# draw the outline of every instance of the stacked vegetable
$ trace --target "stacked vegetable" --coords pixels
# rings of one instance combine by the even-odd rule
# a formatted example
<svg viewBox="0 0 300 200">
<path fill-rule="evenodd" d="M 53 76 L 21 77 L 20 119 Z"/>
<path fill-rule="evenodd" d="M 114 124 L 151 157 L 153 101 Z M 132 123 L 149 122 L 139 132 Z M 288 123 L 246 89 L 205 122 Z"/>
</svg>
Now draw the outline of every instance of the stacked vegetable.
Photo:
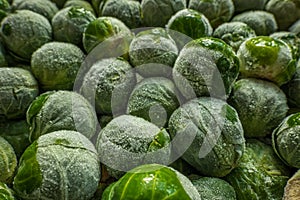
<svg viewBox="0 0 300 200">
<path fill-rule="evenodd" d="M 281 200 L 299 200 L 300 140 L 300 2 L 296 0 L 251 0 L 159 0 L 0 0 L 0 199 L 107 200 L 116 199 L 235 200 Z"/>
</svg>

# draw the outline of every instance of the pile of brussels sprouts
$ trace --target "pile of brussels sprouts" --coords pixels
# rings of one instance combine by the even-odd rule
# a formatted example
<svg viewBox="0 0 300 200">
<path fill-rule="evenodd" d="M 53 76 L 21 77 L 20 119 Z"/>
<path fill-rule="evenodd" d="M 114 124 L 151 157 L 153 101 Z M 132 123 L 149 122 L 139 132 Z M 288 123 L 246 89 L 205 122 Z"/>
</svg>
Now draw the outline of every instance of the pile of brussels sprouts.
<svg viewBox="0 0 300 200">
<path fill-rule="evenodd" d="M 300 0 L 100 0 L 0 0 L 0 199 L 11 200 L 35 199 L 48 200 L 186 200 L 300 200 Z"/>
</svg>

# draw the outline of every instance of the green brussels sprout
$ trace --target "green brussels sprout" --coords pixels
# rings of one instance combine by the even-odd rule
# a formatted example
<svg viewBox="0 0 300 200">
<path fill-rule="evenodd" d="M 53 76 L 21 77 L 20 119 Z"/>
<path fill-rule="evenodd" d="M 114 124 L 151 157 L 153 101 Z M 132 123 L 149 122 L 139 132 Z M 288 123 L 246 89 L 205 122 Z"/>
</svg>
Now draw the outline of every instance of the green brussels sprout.
<svg viewBox="0 0 300 200">
<path fill-rule="evenodd" d="M 257 10 L 253 11 L 247 11 L 240 14 L 234 16 L 231 21 L 236 22 L 241 22 L 245 23 L 255 31 L 256 35 L 263 35 L 267 36 L 275 32 L 278 28 L 277 23 L 273 14 L 265 11 L 260 10 Z"/>
<path fill-rule="evenodd" d="M 250 78 L 248 79 L 241 79 L 235 83 L 231 96 L 229 100 L 229 104 L 235 108 L 238 113 L 241 122 L 243 126 L 244 132 L 245 137 L 264 137 L 272 133 L 272 130 L 278 126 L 285 117 L 287 113 L 289 108 L 287 104 L 287 99 L 283 91 L 276 85 L 270 82 L 263 80 Z"/>
<path fill-rule="evenodd" d="M 17 158 L 13 148 L 4 138 L 0 136 L 0 172 L 1 170 L 0 177 L 0 182 L 7 183 L 11 183 L 12 180 L 17 166 Z"/>
<path fill-rule="evenodd" d="M 30 104 L 35 98 L 39 93 L 38 83 L 30 71 L 25 70 L 20 68 L 12 67 L 8 68 L 4 67 L 5 68 L 0 68 L 0 94 L 1 98 L 0 105 L 0 115 L 4 115 L 6 118 L 11 119 L 21 118 L 24 117 L 27 109 Z"/>
<path fill-rule="evenodd" d="M 229 95 L 232 87 L 239 74 L 239 61 L 233 50 L 230 46 L 220 39 L 204 37 L 190 42 L 185 45 L 181 51 L 174 65 L 173 72 L 173 78 L 176 85 L 185 98 L 189 99 L 194 98 L 194 93 L 197 97 L 204 96 L 211 96 L 222 97 Z"/>
<path fill-rule="evenodd" d="M 256 35 L 255 31 L 246 24 L 242 22 L 227 22 L 229 23 L 224 23 L 217 27 L 214 32 L 213 35 L 215 37 L 221 39 L 231 46 L 234 50 L 236 53 L 243 42 L 249 38 L 256 37 Z"/>
<path fill-rule="evenodd" d="M 100 166 L 97 152 L 93 144 L 84 136 L 78 132 L 63 130 L 50 133 L 42 136 L 28 147 L 23 154 L 20 160 L 16 176 L 14 177 L 13 188 L 16 191 L 17 195 L 23 199 L 61 199 L 84 200 L 90 199 L 96 191 L 100 177 Z"/>
<path fill-rule="evenodd" d="M 300 194 L 299 186 L 300 178 L 300 170 L 298 170 L 288 181 L 286 187 L 285 185 L 283 200 L 297 200 L 299 198 Z"/>
<path fill-rule="evenodd" d="M 48 0 L 24 0 L 19 3 L 15 9 L 18 10 L 30 10 L 34 12 L 44 16 L 45 17 L 51 22 L 51 20 L 53 17 L 58 11 L 57 5 Z"/>
<path fill-rule="evenodd" d="M 296 33 L 299 38 L 300 36 L 300 19 L 298 20 L 291 26 L 290 26 L 288 30 L 291 32 Z"/>
<path fill-rule="evenodd" d="M 206 16 L 199 12 L 191 9 L 184 9 L 179 11 L 174 15 L 172 16 L 167 25 L 166 25 L 168 29 L 174 30 L 184 34 L 194 39 L 201 38 L 199 37 L 211 36 L 213 31 L 209 21 L 206 17 Z"/>
<path fill-rule="evenodd" d="M 56 13 L 52 20 L 53 34 L 56 41 L 66 42 L 74 44 L 79 46 L 82 45 L 82 41 L 83 33 L 88 24 L 96 19 L 96 18 L 93 13 L 83 8 L 79 7 L 68 7 L 63 9 Z"/>
<path fill-rule="evenodd" d="M 5 183 L 1 183 L 0 181 L 0 199 L 5 200 L 16 200 L 15 196 L 14 191 L 9 188 Z"/>
<path fill-rule="evenodd" d="M 286 95 L 288 99 L 288 103 L 293 107 L 300 108 L 300 92 L 299 94 L 300 88 L 300 63 L 298 60 L 298 66 L 294 75 L 292 79 L 286 84 L 282 86 L 282 88 Z"/>
<path fill-rule="evenodd" d="M 209 200 L 236 200 L 236 194 L 234 188 L 227 182 L 219 178 L 209 177 L 202 177 L 191 181 L 193 184 L 195 186 L 199 193 L 202 199 Z"/>
<path fill-rule="evenodd" d="M 206 16 L 210 22 L 213 28 L 217 27 L 221 24 L 225 22 L 228 22 L 232 17 L 234 13 L 234 5 L 232 1 L 233 0 L 190 0 L 189 3 L 189 8 L 192 9 L 196 10 L 200 12 Z"/>
<path fill-rule="evenodd" d="M 96 131 L 97 117 L 92 106 L 90 104 L 84 97 L 79 94 L 75 92 L 69 91 L 51 91 L 42 94 L 35 99 L 32 103 L 28 109 L 27 114 L 27 122 L 30 126 L 30 141 L 32 142 L 42 135 L 55 131 L 62 130 L 67 130 L 78 131 L 84 135 L 88 138 L 92 138 Z"/>
<path fill-rule="evenodd" d="M 50 0 L 53 2 L 57 5 L 57 7 L 61 9 L 66 2 L 67 1 L 69 0 Z"/>
<path fill-rule="evenodd" d="M 181 107 L 174 111 L 169 120 L 169 129 L 171 138 L 179 138 L 178 144 L 173 147 L 175 152 L 182 152 L 182 148 L 188 148 L 181 157 L 202 174 L 207 176 L 222 177 L 226 175 L 235 168 L 244 151 L 245 141 L 243 133 L 243 129 L 237 113 L 232 107 L 222 100 L 212 98 L 202 97 L 203 98 L 194 99 L 181 106 Z M 186 147 L 189 141 L 191 141 L 190 146 Z M 176 136 L 183 136 L 180 138 Z"/>
<path fill-rule="evenodd" d="M 82 0 L 67 0 L 64 5 L 64 8 L 69 7 L 79 7 L 85 9 L 86 11 L 90 11 L 95 17 L 96 15 L 96 14 L 92 6 L 88 1 Z"/>
<path fill-rule="evenodd" d="M 170 160 L 171 151 L 170 146 L 170 137 L 166 130 L 158 128 L 157 126 L 141 118 L 129 115 L 122 115 L 115 118 L 104 127 L 100 132 L 97 138 L 96 147 L 98 151 L 101 162 L 106 165 L 110 175 L 116 178 L 120 178 L 125 172 L 143 164 L 157 163 L 168 164 Z"/>
<path fill-rule="evenodd" d="M 257 140 L 251 139 L 246 142 L 246 147 L 243 155 L 239 162 L 238 166 L 228 175 L 224 178 L 234 187 L 238 200 L 259 200 L 263 199 L 268 200 L 281 200 L 283 196 L 284 188 L 290 175 L 289 168 L 286 167 L 276 155 L 273 150 L 272 147 Z"/>
<path fill-rule="evenodd" d="M 188 178 L 172 168 L 166 166 L 155 164 L 149 164 L 137 167 L 128 172 L 119 180 L 108 187 L 105 191 L 102 197 L 102 200 L 122 199 L 131 200 L 137 200 L 141 199 L 145 200 L 158 199 L 187 200 L 201 200 L 200 196 L 196 189 Z"/>
<path fill-rule="evenodd" d="M 43 46 L 33 53 L 31 61 L 31 69 L 34 75 L 39 82 L 40 86 L 43 90 L 72 90 L 74 82 L 81 64 L 84 60 L 85 56 L 81 49 L 73 44 L 60 42 L 49 42 Z"/>
<path fill-rule="evenodd" d="M 33 52 L 35 51 L 44 44 L 52 40 L 52 29 L 51 25 L 47 19 L 43 16 L 37 13 L 27 10 L 19 10 L 3 19 L 1 23 L 0 34 L 6 46 L 11 52 L 17 56 L 22 58 L 27 61 L 29 61 Z"/>
<path fill-rule="evenodd" d="M 251 10 L 263 10 L 265 6 L 265 4 L 270 0 L 246 0 L 248 1 L 242 0 L 232 0 L 234 4 L 235 10 L 235 12 L 239 13 L 244 11 Z"/>
<path fill-rule="evenodd" d="M 293 57 L 293 53 L 291 48 L 284 41 L 272 38 L 268 36 L 258 36 L 253 38 L 248 39 L 242 43 L 237 53 L 240 60 L 240 72 L 243 77 L 249 77 L 265 79 L 274 82 L 280 86 L 288 82 L 293 76 L 296 70 L 296 63 Z"/>
</svg>

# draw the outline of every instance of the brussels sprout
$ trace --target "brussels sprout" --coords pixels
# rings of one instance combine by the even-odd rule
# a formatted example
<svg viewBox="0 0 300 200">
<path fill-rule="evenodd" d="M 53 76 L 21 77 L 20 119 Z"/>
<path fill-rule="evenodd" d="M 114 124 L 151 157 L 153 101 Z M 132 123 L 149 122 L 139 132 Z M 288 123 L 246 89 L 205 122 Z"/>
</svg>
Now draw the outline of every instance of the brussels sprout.
<svg viewBox="0 0 300 200">
<path fill-rule="evenodd" d="M 142 164 L 158 163 L 165 164 L 169 163 L 171 150 L 170 147 L 170 137 L 165 129 L 160 129 L 155 125 L 141 118 L 129 115 L 122 115 L 115 118 L 104 127 L 100 132 L 97 139 L 96 147 L 99 153 L 100 161 L 106 165 L 109 173 L 112 177 L 118 178 L 127 171 Z"/>
<path fill-rule="evenodd" d="M 75 92 L 67 91 L 50 91 L 42 94 L 34 100 L 28 109 L 27 114 L 27 121 L 30 126 L 30 139 L 32 143 L 35 140 L 40 136 L 54 131 L 63 130 L 71 130 L 80 132 L 88 138 L 92 138 L 96 131 L 97 117 L 92 107 L 86 99 L 82 96 Z"/>
<path fill-rule="evenodd" d="M 72 90 L 74 82 L 81 64 L 84 60 L 85 56 L 79 47 L 69 43 L 57 42 L 49 42 L 43 46 L 33 53 L 31 61 L 31 69 L 34 75 L 39 82 L 40 86 L 43 90 Z"/>
<path fill-rule="evenodd" d="M 254 10 L 256 11 L 247 11 L 237 15 L 235 15 L 231 21 L 236 22 L 234 21 L 240 22 L 244 22 L 256 32 L 256 35 L 264 35 L 266 36 L 271 34 L 275 32 L 277 29 L 278 28 L 277 23 L 273 14 L 268 12 L 259 10 Z"/>
<path fill-rule="evenodd" d="M 251 79 L 242 79 L 236 82 L 231 96 L 229 100 L 229 104 L 233 106 L 237 111 L 241 122 L 243 126 L 245 137 L 264 137 L 272 132 L 273 129 L 276 128 L 285 117 L 289 109 L 287 104 L 287 100 L 285 95 L 279 87 L 272 83 L 267 81 L 255 79 L 249 78 Z"/>
<path fill-rule="evenodd" d="M 300 88 L 300 67 L 299 67 L 297 67 L 296 72 L 293 77 L 287 84 L 283 85 L 283 90 L 287 96 L 288 100 L 288 103 L 293 107 L 300 108 L 300 92 L 299 94 Z M 300 66 L 300 62 L 298 60 L 298 65 Z"/>
<path fill-rule="evenodd" d="M 300 36 L 300 19 L 298 20 L 291 26 L 290 26 L 288 30 L 291 32 L 296 33 L 299 38 Z"/>
<path fill-rule="evenodd" d="M 219 25 L 230 20 L 234 13 L 234 5 L 232 1 L 233 0 L 190 0 L 189 3 L 189 8 L 192 9 L 196 10 L 202 13 L 209 19 L 210 23 L 214 29 L 215 28 L 219 26 Z"/>
<path fill-rule="evenodd" d="M 79 7 L 85 9 L 86 11 L 90 11 L 95 17 L 96 15 L 96 14 L 92 6 L 88 1 L 82 0 L 67 0 L 65 4 L 64 3 L 64 8 L 69 7 Z"/>
<path fill-rule="evenodd" d="M 174 145 L 174 152 L 181 152 L 183 148 L 187 148 L 182 157 L 185 160 L 202 174 L 209 176 L 222 177 L 228 174 L 233 169 L 234 169 L 243 153 L 245 142 L 243 134 L 243 128 L 236 112 L 232 107 L 222 100 L 204 97 L 197 99 L 193 99 L 174 111 L 169 120 L 169 130 L 172 138 L 180 138 L 176 136 L 183 136 L 179 140 L 177 145 Z M 190 147 L 183 147 L 186 145 L 187 141 L 192 139 Z"/>
<path fill-rule="evenodd" d="M 297 200 L 299 198 L 300 194 L 299 186 L 300 178 L 300 170 L 298 170 L 288 181 L 286 187 L 285 185 L 284 194 L 283 200 Z"/>
<path fill-rule="evenodd" d="M 0 136 L 0 172 L 1 170 L 0 177 L 0 182 L 7 183 L 11 183 L 12 180 L 17 166 L 17 160 L 16 155 L 13 148 L 4 138 Z"/>
<path fill-rule="evenodd" d="M 1 183 L 0 181 L 0 199 L 5 200 L 16 200 L 14 193 L 14 191 L 9 188 L 5 183 Z"/>
<path fill-rule="evenodd" d="M 21 158 L 16 176 L 14 177 L 13 188 L 22 199 L 58 199 L 87 200 L 91 198 L 96 191 L 100 177 L 100 168 L 97 151 L 95 149 L 93 144 L 84 136 L 78 132 L 62 130 L 63 131 L 52 132 L 42 136 L 27 148 Z"/>
<path fill-rule="evenodd" d="M 154 199 L 191 200 L 201 200 L 200 196 L 196 189 L 187 177 L 186 177 L 177 171 L 169 167 L 161 165 L 155 164 L 149 164 L 140 166 L 133 169 L 124 175 L 121 179 L 114 183 L 106 189 L 102 197 L 102 200 L 123 199 L 137 200 L 140 199 L 147 200 Z"/>
<path fill-rule="evenodd" d="M 206 36 L 211 36 L 213 31 L 209 21 L 203 14 L 197 11 L 190 9 L 185 9 L 178 11 L 175 15 L 174 14 L 168 22 L 167 27 L 167 28 L 173 30 L 180 32 L 194 39 L 195 39 Z"/>
<path fill-rule="evenodd" d="M 224 178 L 234 187 L 238 200 L 259 200 L 263 199 L 268 200 L 281 200 L 283 195 L 285 185 L 289 177 L 289 170 L 280 160 L 276 155 L 273 150 L 271 146 L 265 144 L 257 140 L 252 139 L 247 141 L 245 151 L 242 157 L 239 162 L 238 166 L 228 175 Z"/>
<path fill-rule="evenodd" d="M 270 0 L 246 0 L 248 1 L 242 0 L 232 0 L 234 4 L 235 10 L 237 13 L 249 10 L 263 10 L 265 6 L 265 4 Z"/>
<path fill-rule="evenodd" d="M 38 84 L 31 72 L 20 68 L 10 67 L 12 68 L 0 68 L 0 94 L 1 98 L 0 103 L 0 115 L 4 115 L 7 119 L 14 119 L 24 117 L 27 109 L 30 104 L 39 93 Z"/>
<path fill-rule="evenodd" d="M 217 27 L 214 32 L 213 35 L 215 37 L 221 39 L 231 46 L 235 51 L 236 53 L 242 43 L 249 38 L 256 37 L 256 35 L 255 31 L 246 24 L 242 22 L 227 22 L 229 23 L 224 23 Z"/>
<path fill-rule="evenodd" d="M 52 23 L 54 39 L 58 41 L 72 43 L 79 46 L 82 45 L 82 39 L 83 33 L 88 24 L 96 19 L 93 13 L 83 8 L 79 7 L 68 7 L 63 9 L 56 13 L 52 20 Z"/>
<path fill-rule="evenodd" d="M 256 36 L 258 37 L 251 38 L 243 42 L 238 50 L 237 55 L 239 57 L 241 65 L 240 66 L 240 71 L 243 77 L 252 77 L 257 78 L 266 79 L 275 83 L 280 86 L 286 83 L 291 79 L 294 74 L 296 70 L 296 63 L 293 57 L 293 53 L 291 48 L 284 41 L 276 39 L 266 36 Z"/>
<path fill-rule="evenodd" d="M 175 42 L 167 32 L 164 28 L 154 28 L 152 29 L 146 30 L 139 33 L 136 36 L 132 41 L 129 48 L 129 55 L 132 65 L 136 67 L 138 73 L 144 76 L 149 77 L 166 75 L 167 76 L 176 59 L 178 54 L 178 50 Z"/>
<path fill-rule="evenodd" d="M 199 38 L 201 39 L 194 40 L 185 45 L 181 51 L 175 63 L 173 70 L 173 76 L 175 84 L 183 95 L 188 99 L 194 98 L 194 94 L 197 96 L 210 96 L 223 97 L 230 94 L 233 85 L 239 74 L 239 61 L 232 48 L 223 41 L 215 38 Z"/>
<path fill-rule="evenodd" d="M 27 61 L 29 61 L 33 52 L 35 51 L 44 44 L 52 40 L 52 30 L 51 25 L 47 19 L 43 16 L 37 13 L 27 10 L 19 10 L 3 19 L 1 25 L 0 34 L 7 48 L 13 53 Z"/>
</svg>

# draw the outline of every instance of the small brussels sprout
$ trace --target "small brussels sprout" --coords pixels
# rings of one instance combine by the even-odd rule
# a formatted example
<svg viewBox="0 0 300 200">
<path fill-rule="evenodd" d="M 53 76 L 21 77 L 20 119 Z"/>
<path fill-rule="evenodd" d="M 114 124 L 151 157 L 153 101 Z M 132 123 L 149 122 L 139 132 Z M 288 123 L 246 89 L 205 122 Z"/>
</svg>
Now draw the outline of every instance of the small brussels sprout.
<svg viewBox="0 0 300 200">
<path fill-rule="evenodd" d="M 242 22 L 227 22 L 229 23 L 224 23 L 217 27 L 214 32 L 213 35 L 215 37 L 221 39 L 231 46 L 235 51 L 236 53 L 242 43 L 249 38 L 256 37 L 256 35 L 255 31 L 246 24 Z"/>
<path fill-rule="evenodd" d="M 27 10 L 19 10 L 3 19 L 1 25 L 0 34 L 6 46 L 11 52 L 17 56 L 22 58 L 27 61 L 29 61 L 33 52 L 35 51 L 44 44 L 52 40 L 52 29 L 51 25 L 47 19 L 43 16 L 37 13 Z"/>
<path fill-rule="evenodd" d="M 206 16 L 210 22 L 213 28 L 217 27 L 221 24 L 225 22 L 228 22 L 232 17 L 234 13 L 234 5 L 232 1 L 233 0 L 190 0 L 189 3 L 189 8 L 192 9 L 196 10 L 200 12 Z"/>
<path fill-rule="evenodd" d="M 61 199 L 84 200 L 90 199 L 96 191 L 100 177 L 100 166 L 97 152 L 93 144 L 84 136 L 78 132 L 62 130 L 63 131 L 52 132 L 42 136 L 28 147 L 23 154 L 20 160 L 16 176 L 14 177 L 13 188 L 22 199 Z"/>
<path fill-rule="evenodd" d="M 33 53 L 31 61 L 31 69 L 34 75 L 37 79 L 40 85 L 43 90 L 72 90 L 73 86 L 78 71 L 81 65 L 84 60 L 85 56 L 81 49 L 73 44 L 60 42 L 49 42 L 43 46 Z"/>
<path fill-rule="evenodd" d="M 300 36 L 300 19 L 298 20 L 291 26 L 290 26 L 288 30 L 291 32 L 296 33 L 299 38 Z"/>
<path fill-rule="evenodd" d="M 67 91 L 50 91 L 42 94 L 35 99 L 32 103 L 28 109 L 27 114 L 27 121 L 30 126 L 30 141 L 32 142 L 40 136 L 54 131 L 63 130 L 71 130 L 80 132 L 88 138 L 92 138 L 96 131 L 97 117 L 92 106 L 90 104 L 84 97 L 79 94 L 75 92 Z"/>
<path fill-rule="evenodd" d="M 8 68 L 0 68 L 0 94 L 1 98 L 0 105 L 0 115 L 4 115 L 6 118 L 11 119 L 21 118 L 24 117 L 27 109 L 30 104 L 35 98 L 39 93 L 38 83 L 30 71 L 19 68 L 14 67 Z"/>
<path fill-rule="evenodd" d="M 288 181 L 286 187 L 285 185 L 283 200 L 297 200 L 299 198 L 300 194 L 299 186 L 300 178 L 300 170 L 298 170 Z"/>
<path fill-rule="evenodd" d="M 283 87 L 282 88 L 286 95 L 288 99 L 288 103 L 293 107 L 300 108 L 300 92 L 299 94 L 300 88 L 300 63 L 298 60 L 298 66 L 295 73 L 293 77 L 287 84 L 283 85 Z"/>
<path fill-rule="evenodd" d="M 11 184 L 17 165 L 17 158 L 13 148 L 4 138 L 0 136 L 0 172 L 1 170 L 0 177 L 0 182 L 7 183 Z"/>
<path fill-rule="evenodd" d="M 285 117 L 288 111 L 287 99 L 285 95 L 281 89 L 276 85 L 270 82 L 263 80 L 255 79 L 249 78 L 251 79 L 241 79 L 235 83 L 234 89 L 229 100 L 229 104 L 234 107 L 237 111 L 244 130 L 244 135 L 247 137 L 265 137 L 266 135 L 271 134 L 273 129 L 277 127 Z"/>
<path fill-rule="evenodd" d="M 278 28 L 277 23 L 273 14 L 265 11 L 260 10 L 256 10 L 254 11 L 247 11 L 240 14 L 234 16 L 231 21 L 236 22 L 244 22 L 256 32 L 256 35 L 263 35 L 267 36 L 275 32 Z"/>
<path fill-rule="evenodd" d="M 5 183 L 1 183 L 0 181 L 0 199 L 5 200 L 16 200 L 14 191 L 8 187 Z"/>
<path fill-rule="evenodd" d="M 238 200 L 259 200 L 263 199 L 268 200 L 281 200 L 283 196 L 284 188 L 289 177 L 289 168 L 286 167 L 276 155 L 273 150 L 272 147 L 257 140 L 251 139 L 246 142 L 246 147 L 243 155 L 239 162 L 237 167 L 228 175 L 224 178 L 234 187 Z"/>
<path fill-rule="evenodd" d="M 137 167 L 128 172 L 119 180 L 108 187 L 105 191 L 102 197 L 102 200 L 123 199 L 137 200 L 140 199 L 146 200 L 155 199 L 161 199 L 184 200 L 182 199 L 191 200 L 202 200 L 198 192 L 189 179 L 177 171 L 169 167 L 161 165 L 155 164 L 149 164 Z"/>
<path fill-rule="evenodd" d="M 172 139 L 176 137 L 179 143 L 173 146 L 175 152 L 181 152 L 183 148 L 187 148 L 182 157 L 185 160 L 202 174 L 207 176 L 222 177 L 228 174 L 231 170 L 235 168 L 244 150 L 245 142 L 242 125 L 235 110 L 225 102 L 218 99 L 203 97 L 204 98 L 193 99 L 174 111 L 169 120 L 169 130 Z M 190 146 L 186 147 L 187 145 L 190 140 Z"/>
<path fill-rule="evenodd" d="M 67 0 L 65 4 L 64 3 L 64 8 L 69 7 L 79 7 L 85 9 L 86 11 L 90 11 L 95 17 L 96 15 L 96 14 L 92 6 L 88 1 L 82 0 Z"/>
<path fill-rule="evenodd" d="M 265 4 L 270 0 L 246 0 L 248 1 L 242 0 L 232 0 L 234 4 L 235 10 L 235 12 L 239 13 L 244 11 L 253 10 L 263 10 L 265 6 Z"/>
</svg>

